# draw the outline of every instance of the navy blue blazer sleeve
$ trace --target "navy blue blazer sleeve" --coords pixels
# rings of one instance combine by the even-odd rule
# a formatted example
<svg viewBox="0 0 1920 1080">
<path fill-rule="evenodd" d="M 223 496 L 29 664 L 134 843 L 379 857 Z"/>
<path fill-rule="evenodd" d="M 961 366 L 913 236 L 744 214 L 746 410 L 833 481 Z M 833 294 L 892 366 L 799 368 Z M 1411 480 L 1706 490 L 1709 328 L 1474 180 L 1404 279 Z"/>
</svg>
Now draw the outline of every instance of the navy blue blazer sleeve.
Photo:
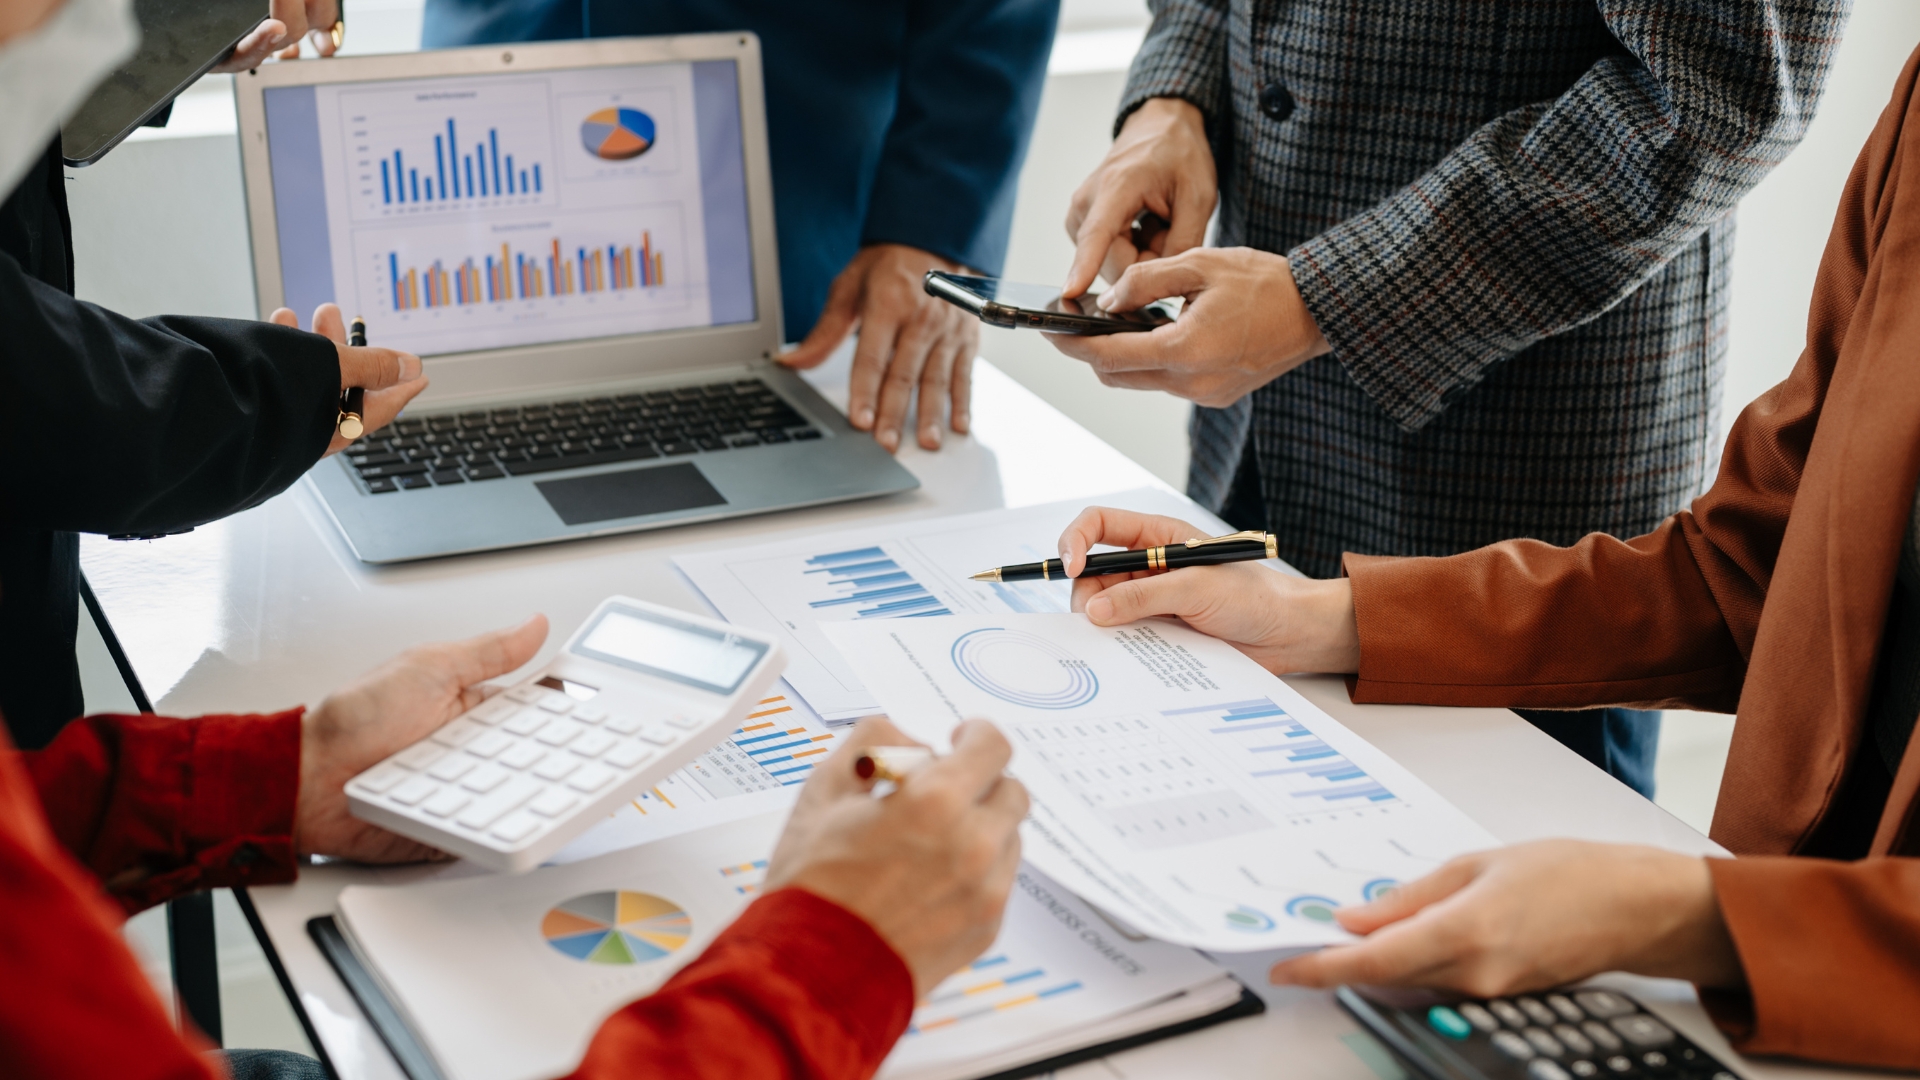
<svg viewBox="0 0 1920 1080">
<path fill-rule="evenodd" d="M 947 3 L 912 4 L 896 112 L 888 131 L 863 230 L 862 243 L 894 242 L 914 246 L 988 273 L 999 274 L 1006 254 L 1019 171 L 1034 124 L 1058 15 L 1058 0 L 953 0 Z"/>
<path fill-rule="evenodd" d="M 15 259 L 0 257 L 0 440 L 0 515 L 10 528 L 101 533 L 171 532 L 195 526 L 257 504 L 289 486 L 325 452 L 337 417 L 340 377 L 336 347 L 323 337 L 268 323 L 171 315 L 135 321 L 77 299 L 24 273 Z"/>
</svg>

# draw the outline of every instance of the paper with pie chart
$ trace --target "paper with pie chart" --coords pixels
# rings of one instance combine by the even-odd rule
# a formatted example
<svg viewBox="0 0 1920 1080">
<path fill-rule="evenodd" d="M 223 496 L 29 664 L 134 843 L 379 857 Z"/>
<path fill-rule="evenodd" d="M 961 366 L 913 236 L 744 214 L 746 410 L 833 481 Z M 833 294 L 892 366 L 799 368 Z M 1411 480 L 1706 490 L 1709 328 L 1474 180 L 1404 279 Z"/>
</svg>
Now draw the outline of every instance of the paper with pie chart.
<svg viewBox="0 0 1920 1080">
<path fill-rule="evenodd" d="M 1011 771 L 1029 787 L 1034 807 L 1024 829 L 1028 861 L 1093 903 L 1154 937 L 1209 950 L 1235 952 L 1321 945 L 1348 939 L 1333 919 L 1337 908 L 1373 899 L 1463 853 L 1497 845 L 1492 836 L 1402 767 L 1233 648 L 1172 621 L 1154 620 L 1104 629 L 1071 614 L 1016 614 L 833 623 L 824 630 L 892 719 L 913 736 L 943 747 L 954 724 L 968 716 L 993 720 L 1016 747 Z"/>
</svg>

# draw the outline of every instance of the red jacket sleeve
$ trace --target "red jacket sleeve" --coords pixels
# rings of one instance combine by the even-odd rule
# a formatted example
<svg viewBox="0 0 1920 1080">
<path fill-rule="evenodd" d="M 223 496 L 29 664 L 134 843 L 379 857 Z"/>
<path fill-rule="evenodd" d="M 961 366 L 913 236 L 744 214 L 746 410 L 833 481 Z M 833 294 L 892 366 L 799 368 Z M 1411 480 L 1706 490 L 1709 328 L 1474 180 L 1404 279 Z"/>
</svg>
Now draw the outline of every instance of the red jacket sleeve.
<svg viewBox="0 0 1920 1080">
<path fill-rule="evenodd" d="M 34 784 L 20 757 L 0 734 L 0 1075 L 21 1080 L 64 1080 L 75 1077 L 111 1076 L 118 1080 L 218 1080 L 219 1072 L 192 1042 L 174 1030 L 165 1009 L 116 929 L 122 915 L 99 891 L 98 883 L 69 855 L 43 815 Z"/>
<path fill-rule="evenodd" d="M 103 883 L 108 893 L 129 913 L 199 889 L 288 882 L 296 875 L 292 836 L 300 749 L 300 709 L 265 716 L 211 716 L 185 720 L 150 715 L 100 715 L 74 721 L 45 749 L 20 754 L 53 836 Z"/>
<path fill-rule="evenodd" d="M 866 922 L 838 905 L 806 891 L 788 887 L 756 900 L 705 952 L 658 991 L 611 1016 L 596 1035 L 572 1080 L 610 1080 L 638 1075 L 683 1077 L 825 1078 L 860 1080 L 872 1076 L 907 1025 L 913 1004 L 912 980 L 902 960 Z"/>
</svg>

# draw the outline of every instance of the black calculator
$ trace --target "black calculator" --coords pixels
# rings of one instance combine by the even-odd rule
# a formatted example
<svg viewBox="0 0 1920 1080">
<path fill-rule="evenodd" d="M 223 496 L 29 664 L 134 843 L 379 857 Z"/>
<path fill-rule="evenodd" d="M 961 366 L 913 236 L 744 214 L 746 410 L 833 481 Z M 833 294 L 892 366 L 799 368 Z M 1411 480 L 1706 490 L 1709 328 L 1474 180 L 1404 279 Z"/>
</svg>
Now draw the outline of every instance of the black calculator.
<svg viewBox="0 0 1920 1080">
<path fill-rule="evenodd" d="M 1470 999 L 1428 991 L 1344 986 L 1336 990 L 1336 999 L 1419 1080 L 1736 1080 L 1737 1074 L 1628 996 L 1606 989 L 1574 988 L 1485 1000 Z"/>
</svg>

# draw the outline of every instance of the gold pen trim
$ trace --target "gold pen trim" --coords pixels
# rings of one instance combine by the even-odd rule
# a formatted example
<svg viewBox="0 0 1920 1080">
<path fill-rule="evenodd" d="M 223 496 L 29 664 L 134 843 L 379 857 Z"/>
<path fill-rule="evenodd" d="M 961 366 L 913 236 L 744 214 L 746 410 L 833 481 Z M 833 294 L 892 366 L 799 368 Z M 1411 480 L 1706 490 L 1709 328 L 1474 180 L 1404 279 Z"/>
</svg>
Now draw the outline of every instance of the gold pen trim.
<svg viewBox="0 0 1920 1080">
<path fill-rule="evenodd" d="M 988 571 L 979 572 L 971 576 L 971 580 L 980 581 L 991 581 L 996 582 L 1002 580 L 1002 568 L 996 567 Z"/>
</svg>

